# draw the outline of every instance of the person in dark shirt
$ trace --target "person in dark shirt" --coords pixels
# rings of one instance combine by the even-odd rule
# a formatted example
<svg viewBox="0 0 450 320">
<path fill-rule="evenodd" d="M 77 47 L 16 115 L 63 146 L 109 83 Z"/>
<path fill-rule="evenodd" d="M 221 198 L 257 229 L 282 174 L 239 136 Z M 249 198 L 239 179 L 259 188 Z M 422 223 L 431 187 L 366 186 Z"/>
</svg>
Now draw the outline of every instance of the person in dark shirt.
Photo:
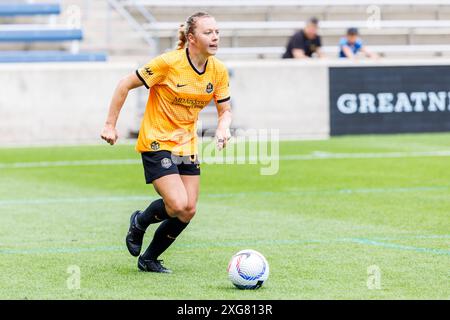
<svg viewBox="0 0 450 320">
<path fill-rule="evenodd" d="M 287 45 L 286 50 L 282 57 L 283 59 L 291 58 L 295 58 L 299 59 L 304 58 L 311 58 L 314 54 L 319 57 L 323 57 L 322 53 L 320 49 L 321 45 L 321 38 L 318 34 L 318 18 L 311 18 L 306 24 L 305 28 L 300 30 L 293 35 L 290 39 Z"/>
</svg>

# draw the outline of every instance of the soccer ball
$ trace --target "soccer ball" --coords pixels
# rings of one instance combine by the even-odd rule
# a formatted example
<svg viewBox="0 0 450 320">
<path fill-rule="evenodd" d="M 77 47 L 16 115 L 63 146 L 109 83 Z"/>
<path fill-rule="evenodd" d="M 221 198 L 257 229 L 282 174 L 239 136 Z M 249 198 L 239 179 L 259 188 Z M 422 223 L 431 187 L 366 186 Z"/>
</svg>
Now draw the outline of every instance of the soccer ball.
<svg viewBox="0 0 450 320">
<path fill-rule="evenodd" d="M 229 279 L 238 289 L 259 289 L 269 276 L 269 264 L 262 254 L 254 250 L 246 249 L 239 252 L 232 256 L 227 269 Z"/>
</svg>

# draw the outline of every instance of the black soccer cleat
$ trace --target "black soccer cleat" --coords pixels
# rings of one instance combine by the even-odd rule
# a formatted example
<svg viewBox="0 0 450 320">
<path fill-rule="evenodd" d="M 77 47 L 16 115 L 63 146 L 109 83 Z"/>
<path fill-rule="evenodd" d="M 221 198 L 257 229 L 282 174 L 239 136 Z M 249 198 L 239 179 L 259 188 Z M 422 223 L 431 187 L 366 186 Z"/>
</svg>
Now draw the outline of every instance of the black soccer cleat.
<svg viewBox="0 0 450 320">
<path fill-rule="evenodd" d="M 172 271 L 171 270 L 166 268 L 161 264 L 162 260 L 144 260 L 141 255 L 138 259 L 138 266 L 139 270 L 146 272 L 168 273 L 172 273 Z"/>
<path fill-rule="evenodd" d="M 135 221 L 136 215 L 140 213 L 140 211 L 135 211 L 131 216 L 130 221 L 130 225 L 128 233 L 126 237 L 126 245 L 131 255 L 136 257 L 139 256 L 142 247 L 143 239 L 145 232 L 137 227 Z"/>
</svg>

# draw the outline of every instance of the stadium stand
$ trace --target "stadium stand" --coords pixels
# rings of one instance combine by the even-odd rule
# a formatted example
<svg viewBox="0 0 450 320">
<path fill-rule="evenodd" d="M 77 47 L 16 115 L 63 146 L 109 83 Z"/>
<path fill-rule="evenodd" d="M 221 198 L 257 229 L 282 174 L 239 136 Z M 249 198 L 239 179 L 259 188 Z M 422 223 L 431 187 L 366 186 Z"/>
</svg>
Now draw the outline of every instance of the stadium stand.
<svg viewBox="0 0 450 320">
<path fill-rule="evenodd" d="M 319 17 L 323 43 L 327 47 L 325 51 L 332 52 L 347 28 L 351 26 L 359 28 L 367 46 L 371 46 L 384 56 L 402 55 L 406 53 L 412 56 L 417 48 L 416 56 L 433 56 L 437 54 L 445 54 L 448 50 L 446 45 L 450 43 L 450 8 L 448 1 L 442 0 L 391 0 L 338 0 L 332 1 L 314 0 L 229 0 L 213 1 L 197 0 L 189 1 L 167 0 L 107 0 L 108 4 L 127 21 L 134 32 L 116 30 L 115 25 L 110 27 L 118 38 L 125 39 L 129 33 L 143 37 L 149 37 L 154 40 L 153 47 L 155 54 L 174 47 L 176 40 L 178 24 L 195 10 L 206 10 L 217 18 L 221 31 L 221 53 L 224 57 L 233 52 L 233 57 L 278 57 L 279 47 L 284 47 L 292 33 L 303 26 L 303 21 L 312 16 Z M 143 38 L 142 43 L 145 47 L 151 44 Z M 120 55 L 122 51 L 118 45 L 116 53 Z"/>
<path fill-rule="evenodd" d="M 56 25 L 52 19 L 46 24 L 27 24 L 3 23 L 0 27 L 0 43 L 4 44 L 19 43 L 28 46 L 29 43 L 56 43 L 60 45 L 65 42 L 70 42 L 70 49 L 62 51 L 60 50 L 6 50 L 2 48 L 0 51 L 0 62 L 46 62 L 107 61 L 107 55 L 103 52 L 80 52 L 79 47 L 79 43 L 83 38 L 83 30 L 80 28 L 62 25 Z M 21 16 L 34 16 L 48 15 L 52 16 L 61 14 L 61 5 L 58 3 L 19 3 L 15 2 L 0 4 L 0 17 L 5 18 L 5 17 L 14 18 Z"/>
<path fill-rule="evenodd" d="M 128 59 L 131 55 L 141 62 L 147 57 L 156 55 L 174 47 L 176 42 L 178 24 L 194 11 L 206 10 L 217 18 L 221 31 L 221 49 L 218 54 L 225 59 L 279 58 L 289 38 L 295 31 L 303 26 L 305 20 L 312 16 L 318 17 L 320 21 L 320 30 L 325 50 L 330 57 L 334 57 L 339 39 L 343 36 L 347 27 L 357 27 L 367 47 L 386 57 L 430 57 L 449 54 L 450 36 L 450 6 L 447 0 L 390 0 L 336 0 L 332 1 L 314 0 L 219 0 L 215 1 L 197 0 L 188 1 L 170 0 L 102 0 L 97 1 L 73 0 L 50 4 L 43 2 L 48 0 L 35 0 L 34 3 L 14 4 L 15 9 L 5 9 L 4 3 L 0 7 L 0 22 L 6 11 L 15 18 L 32 13 L 47 16 L 61 15 L 70 5 L 81 8 L 83 25 L 82 38 L 71 44 L 69 50 L 74 54 L 78 50 L 90 52 L 106 51 L 114 59 Z M 50 44 L 37 39 L 11 45 L 10 50 L 30 50 L 57 51 L 66 48 L 64 44 L 71 40 L 54 41 Z M 43 29 L 39 36 L 45 37 L 48 30 L 42 25 Z M 56 29 L 62 29 L 54 24 L 49 24 Z M 378 13 L 380 20 L 375 20 Z"/>
</svg>

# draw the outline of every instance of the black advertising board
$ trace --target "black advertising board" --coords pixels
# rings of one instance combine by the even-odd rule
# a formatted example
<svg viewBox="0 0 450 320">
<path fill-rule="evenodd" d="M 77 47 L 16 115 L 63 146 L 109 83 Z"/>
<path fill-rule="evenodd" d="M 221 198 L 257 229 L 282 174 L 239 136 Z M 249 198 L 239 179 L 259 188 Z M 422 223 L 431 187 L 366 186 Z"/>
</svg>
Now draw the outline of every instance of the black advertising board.
<svg viewBox="0 0 450 320">
<path fill-rule="evenodd" d="M 330 135 L 384 133 L 433 132 L 450 131 L 450 66 L 399 66 L 379 67 L 329 67 L 330 109 Z"/>
</svg>

